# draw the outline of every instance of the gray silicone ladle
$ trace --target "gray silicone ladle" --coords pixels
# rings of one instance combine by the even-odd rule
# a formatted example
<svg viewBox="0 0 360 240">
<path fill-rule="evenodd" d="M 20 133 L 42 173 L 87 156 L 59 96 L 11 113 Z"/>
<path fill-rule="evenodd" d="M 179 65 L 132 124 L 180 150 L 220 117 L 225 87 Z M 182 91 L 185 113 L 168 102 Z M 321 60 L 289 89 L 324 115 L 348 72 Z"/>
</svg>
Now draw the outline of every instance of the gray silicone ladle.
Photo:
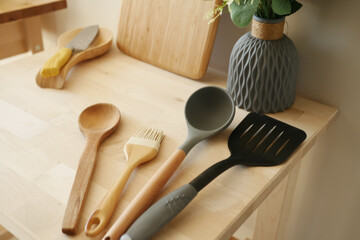
<svg viewBox="0 0 360 240">
<path fill-rule="evenodd" d="M 159 194 L 161 190 L 185 158 L 188 153 L 196 144 L 205 139 L 222 131 L 230 125 L 234 117 L 235 111 L 235 106 L 231 97 L 224 89 L 216 87 L 211 86 L 200 89 L 193 93 L 188 100 L 185 107 L 185 115 L 187 123 L 188 133 L 187 137 L 183 144 L 171 155 L 155 173 L 122 213 L 106 234 L 103 239 L 108 240 L 118 239 L 127 229 L 151 204 Z"/>
</svg>

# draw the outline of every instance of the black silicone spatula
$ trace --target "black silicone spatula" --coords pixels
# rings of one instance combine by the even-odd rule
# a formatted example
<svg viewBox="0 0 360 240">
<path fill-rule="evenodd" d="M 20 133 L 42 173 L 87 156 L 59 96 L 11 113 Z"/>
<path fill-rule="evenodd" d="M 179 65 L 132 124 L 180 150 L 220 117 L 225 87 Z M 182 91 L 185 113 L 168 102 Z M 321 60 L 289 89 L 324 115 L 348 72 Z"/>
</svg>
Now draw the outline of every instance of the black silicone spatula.
<svg viewBox="0 0 360 240">
<path fill-rule="evenodd" d="M 249 113 L 231 134 L 228 141 L 228 147 L 231 153 L 230 157 L 211 166 L 192 181 L 174 191 L 158 201 L 139 217 L 121 238 L 121 240 L 143 240 L 148 239 L 178 214 L 181 210 L 185 208 L 201 189 L 226 170 L 236 165 L 257 166 L 272 166 L 280 164 L 287 160 L 288 158 L 306 138 L 305 132 L 299 129 L 267 116 L 256 113 Z"/>
</svg>

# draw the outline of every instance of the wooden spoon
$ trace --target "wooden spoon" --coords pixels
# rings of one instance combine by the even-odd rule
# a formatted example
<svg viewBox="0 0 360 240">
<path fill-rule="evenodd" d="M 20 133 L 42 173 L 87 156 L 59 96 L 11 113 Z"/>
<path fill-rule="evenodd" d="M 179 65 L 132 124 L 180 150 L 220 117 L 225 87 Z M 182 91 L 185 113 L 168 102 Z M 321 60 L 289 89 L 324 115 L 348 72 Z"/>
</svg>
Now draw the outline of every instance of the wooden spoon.
<svg viewBox="0 0 360 240">
<path fill-rule="evenodd" d="M 80 129 L 86 138 L 86 143 L 85 148 L 81 157 L 66 209 L 65 215 L 63 220 L 62 231 L 67 234 L 72 235 L 76 234 L 78 222 L 84 205 L 92 176 L 96 160 L 97 151 L 102 141 L 112 133 L 117 127 L 121 118 L 119 110 L 113 104 L 99 103 L 91 106 L 87 108 L 80 114 L 78 122 Z"/>
<path fill-rule="evenodd" d="M 43 88 L 52 88 L 59 89 L 63 88 L 64 83 L 67 75 L 71 68 L 78 63 L 85 60 L 91 59 L 104 54 L 109 50 L 112 44 L 112 40 L 113 36 L 110 30 L 104 28 L 100 28 L 98 34 L 94 40 L 86 50 L 76 53 L 71 56 L 69 60 L 61 69 L 59 75 L 52 77 L 42 77 L 39 70 L 36 76 L 36 81 L 37 85 Z M 79 29 L 71 30 L 64 33 L 60 36 L 58 40 L 58 44 L 59 48 L 63 47 L 75 37 L 82 29 L 80 27 Z"/>
</svg>

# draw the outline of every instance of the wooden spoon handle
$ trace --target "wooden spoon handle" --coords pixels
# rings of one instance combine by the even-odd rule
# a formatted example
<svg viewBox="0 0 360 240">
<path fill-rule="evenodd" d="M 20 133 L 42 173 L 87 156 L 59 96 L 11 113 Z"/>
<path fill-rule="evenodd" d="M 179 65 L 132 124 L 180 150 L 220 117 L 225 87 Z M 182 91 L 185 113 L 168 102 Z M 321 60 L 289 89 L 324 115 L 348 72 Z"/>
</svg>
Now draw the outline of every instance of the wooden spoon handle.
<svg viewBox="0 0 360 240">
<path fill-rule="evenodd" d="M 68 201 L 62 226 L 62 232 L 66 234 L 72 235 L 76 234 L 79 220 L 86 198 L 89 189 L 92 176 L 96 160 L 97 151 L 100 139 L 93 138 L 89 138 L 86 143 L 86 145 L 80 160 L 78 166 L 76 174 Z"/>
<path fill-rule="evenodd" d="M 187 154 L 182 150 L 178 148 L 150 179 L 124 211 L 109 230 L 104 237 L 103 240 L 118 240 L 119 238 L 138 217 L 145 211 L 156 198 L 159 194 L 161 190 L 179 166 L 184 159 Z"/>
<path fill-rule="evenodd" d="M 125 169 L 115 184 L 111 188 L 100 203 L 98 207 L 93 211 L 88 220 L 85 227 L 85 234 L 90 237 L 95 237 L 104 230 L 112 215 L 114 211 L 117 204 L 119 198 L 126 184 L 129 177 L 136 166 L 130 165 L 126 165 Z"/>
</svg>

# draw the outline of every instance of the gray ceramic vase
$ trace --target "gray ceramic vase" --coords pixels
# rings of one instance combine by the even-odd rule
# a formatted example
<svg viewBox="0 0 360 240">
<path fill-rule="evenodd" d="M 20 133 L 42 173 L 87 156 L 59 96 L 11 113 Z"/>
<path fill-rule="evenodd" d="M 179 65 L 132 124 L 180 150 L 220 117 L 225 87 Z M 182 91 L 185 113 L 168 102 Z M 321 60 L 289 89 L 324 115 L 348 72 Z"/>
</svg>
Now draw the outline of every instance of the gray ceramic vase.
<svg viewBox="0 0 360 240">
<path fill-rule="evenodd" d="M 230 58 L 228 74 L 227 90 L 234 99 L 237 106 L 246 110 L 266 113 L 283 111 L 294 103 L 295 95 L 296 80 L 298 65 L 298 57 L 296 49 L 292 41 L 286 35 L 282 35 L 282 29 L 281 31 L 282 37 L 276 40 L 263 40 L 255 37 L 249 32 L 242 36 L 236 43 L 233 48 Z M 262 19 L 256 18 L 257 21 L 269 23 L 266 19 Z"/>
</svg>

